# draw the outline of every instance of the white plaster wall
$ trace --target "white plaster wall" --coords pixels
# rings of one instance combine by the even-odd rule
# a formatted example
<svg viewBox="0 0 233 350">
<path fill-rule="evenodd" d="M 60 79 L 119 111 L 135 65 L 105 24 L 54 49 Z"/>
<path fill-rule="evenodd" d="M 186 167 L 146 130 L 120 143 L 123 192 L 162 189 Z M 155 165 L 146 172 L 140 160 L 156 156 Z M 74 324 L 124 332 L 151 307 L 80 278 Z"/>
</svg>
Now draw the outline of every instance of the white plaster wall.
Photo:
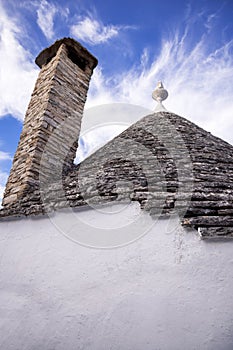
<svg viewBox="0 0 233 350">
<path fill-rule="evenodd" d="M 50 219 L 24 220 L 0 223 L 0 350 L 39 350 L 75 350 L 79 349 L 92 350 L 143 350 L 175 350 L 188 349 L 233 350 L 233 242 L 222 242 L 208 243 L 200 240 L 196 232 L 181 229 L 168 233 L 166 220 L 160 220 L 145 236 L 133 243 L 122 248 L 106 250 L 88 248 L 73 242 L 60 233 Z M 70 213 L 59 213 L 59 218 L 64 222 L 70 223 L 73 219 Z M 104 219 L 96 213 L 95 223 L 99 220 Z M 93 220 L 93 211 L 89 210 L 90 220 Z M 153 220 L 146 214 L 142 214 L 148 221 Z M 177 225 L 176 218 L 171 225 Z"/>
</svg>

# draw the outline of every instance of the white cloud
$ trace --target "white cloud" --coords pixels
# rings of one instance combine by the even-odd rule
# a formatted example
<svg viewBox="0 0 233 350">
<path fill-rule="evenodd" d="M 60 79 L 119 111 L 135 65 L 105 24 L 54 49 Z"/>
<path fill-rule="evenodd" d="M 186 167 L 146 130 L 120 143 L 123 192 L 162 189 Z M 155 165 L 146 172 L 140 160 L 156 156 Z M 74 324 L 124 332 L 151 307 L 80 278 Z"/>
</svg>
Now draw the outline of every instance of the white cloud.
<svg viewBox="0 0 233 350">
<path fill-rule="evenodd" d="M 2 151 L 0 151 L 0 161 L 9 160 L 11 160 L 12 159 L 10 155 L 9 154 L 9 153 Z"/>
<path fill-rule="evenodd" d="M 112 79 L 105 76 L 104 75 L 100 66 L 98 66 L 95 69 L 91 79 L 90 88 L 85 106 L 88 108 L 93 106 L 105 104 L 114 102 L 115 97 L 114 93 L 118 86 L 114 86 L 110 89 L 108 85 Z"/>
<path fill-rule="evenodd" d="M 126 26 L 121 26 L 109 25 L 105 26 L 102 22 L 96 19 L 91 16 L 87 16 L 79 19 L 77 24 L 72 25 L 70 30 L 72 35 L 78 39 L 90 44 L 95 45 L 103 43 L 108 41 L 114 37 L 118 36 L 121 30 L 129 29 L 134 29 L 134 27 Z"/>
<path fill-rule="evenodd" d="M 52 39 L 54 36 L 54 18 L 58 10 L 57 9 L 54 4 L 50 3 L 45 0 L 42 0 L 37 11 L 37 23 L 40 28 L 47 39 Z"/>
<path fill-rule="evenodd" d="M 24 49 L 20 43 L 19 39 L 21 35 L 21 31 L 19 23 L 13 18 L 9 18 L 0 4 L 0 16 L 1 20 L 0 25 L 0 71 L 0 117 L 10 113 L 19 119 L 23 119 L 25 112 L 36 77 L 38 71 L 33 63 L 33 59 L 28 51 Z"/>
</svg>

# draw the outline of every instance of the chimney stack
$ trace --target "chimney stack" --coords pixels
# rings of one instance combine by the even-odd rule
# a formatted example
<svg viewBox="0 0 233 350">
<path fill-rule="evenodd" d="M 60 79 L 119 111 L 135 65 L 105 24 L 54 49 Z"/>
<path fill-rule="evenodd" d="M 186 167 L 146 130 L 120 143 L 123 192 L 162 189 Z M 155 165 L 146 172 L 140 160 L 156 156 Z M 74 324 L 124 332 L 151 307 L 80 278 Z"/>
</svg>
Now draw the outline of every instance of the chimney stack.
<svg viewBox="0 0 233 350">
<path fill-rule="evenodd" d="M 65 38 L 55 42 L 54 44 L 40 53 L 36 59 L 37 65 L 41 68 L 26 114 L 23 128 L 20 139 L 6 187 L 3 202 L 4 207 L 9 207 L 13 205 L 24 197 L 26 193 L 30 193 L 39 188 L 39 177 L 41 169 L 41 158 L 44 152 L 48 148 L 47 144 L 50 137 L 61 125 L 65 125 L 62 130 L 62 136 L 57 138 L 53 138 L 54 143 L 50 146 L 46 164 L 48 170 L 56 177 L 56 167 L 61 168 L 60 162 L 63 162 L 63 169 L 67 170 L 72 167 L 78 145 L 78 139 L 80 131 L 83 112 L 90 80 L 93 70 L 97 64 L 97 59 L 76 41 L 70 38 Z"/>
</svg>

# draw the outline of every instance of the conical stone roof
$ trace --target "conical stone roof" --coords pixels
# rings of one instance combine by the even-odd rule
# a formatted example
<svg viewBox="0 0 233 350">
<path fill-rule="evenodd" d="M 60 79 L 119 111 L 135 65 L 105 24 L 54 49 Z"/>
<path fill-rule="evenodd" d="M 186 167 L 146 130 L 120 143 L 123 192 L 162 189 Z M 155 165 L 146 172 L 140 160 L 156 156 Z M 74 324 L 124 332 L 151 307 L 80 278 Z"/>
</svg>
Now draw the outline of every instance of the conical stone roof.
<svg viewBox="0 0 233 350">
<path fill-rule="evenodd" d="M 147 211 L 155 218 L 178 214 L 183 225 L 198 229 L 203 238 L 233 238 L 233 146 L 206 131 L 184 118 L 172 113 L 162 111 L 144 117 L 86 159 L 80 164 L 76 166 L 67 174 L 63 176 L 62 181 L 54 183 L 50 181 L 42 182 L 41 191 L 37 191 L 27 194 L 24 199 L 11 208 L 5 207 L 0 213 L 0 217 L 28 215 L 44 213 L 69 206 L 73 208 L 88 205 L 93 207 L 114 201 L 138 201 L 141 205 L 142 209 Z"/>
</svg>

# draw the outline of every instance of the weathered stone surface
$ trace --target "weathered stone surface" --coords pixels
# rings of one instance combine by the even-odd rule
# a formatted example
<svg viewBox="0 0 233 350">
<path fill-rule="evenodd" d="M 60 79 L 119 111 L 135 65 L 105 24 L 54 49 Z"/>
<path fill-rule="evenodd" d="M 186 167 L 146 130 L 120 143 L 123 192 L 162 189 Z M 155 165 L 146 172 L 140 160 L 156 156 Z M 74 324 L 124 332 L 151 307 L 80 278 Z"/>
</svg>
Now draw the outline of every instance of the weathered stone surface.
<svg viewBox="0 0 233 350">
<path fill-rule="evenodd" d="M 62 181 L 55 181 L 39 191 L 26 194 L 24 201 L 20 201 L 9 209 L 7 207 L 0 213 L 0 217 L 11 215 L 34 215 L 48 212 L 68 206 L 72 208 L 85 205 L 94 206 L 98 204 L 116 201 L 139 201 L 143 209 L 148 211 L 152 216 L 168 216 L 176 212 L 180 215 L 183 225 L 199 228 L 203 231 L 202 237 L 214 237 L 214 232 L 221 237 L 231 237 L 233 225 L 233 147 L 227 143 L 179 116 L 166 112 L 162 112 L 147 116 L 129 128 L 120 135 L 78 165 L 73 167 L 67 174 L 63 174 Z M 186 163 L 187 151 L 190 158 L 192 168 Z M 173 126 L 165 127 L 171 122 L 178 134 L 174 135 Z M 223 228 L 225 233 L 221 236 L 220 232 Z M 155 124 L 157 129 L 157 135 L 154 129 Z"/>
<path fill-rule="evenodd" d="M 81 45 L 78 42 L 71 38 L 64 38 L 60 40 L 58 40 L 51 46 L 42 51 L 37 57 L 36 59 L 36 63 L 41 69 L 43 65 L 44 65 L 48 64 L 51 60 L 52 58 L 56 56 L 58 50 L 61 45 L 61 44 L 65 44 L 68 49 L 68 56 L 73 62 L 79 66 L 81 66 L 83 70 L 85 70 L 85 66 L 89 66 L 92 70 L 95 68 L 98 62 L 96 58 L 88 51 Z M 85 85 L 84 81 L 83 84 L 87 89 L 89 84 Z M 56 79 L 59 80 L 58 76 Z"/>
<path fill-rule="evenodd" d="M 97 64 L 97 60 L 85 49 L 78 43 L 69 37 L 58 41 L 39 55 L 36 60 L 37 64 L 42 68 L 36 83 L 26 115 L 23 129 L 13 163 L 9 178 L 7 183 L 2 206 L 12 208 L 18 205 L 19 201 L 26 198 L 28 194 L 40 188 L 40 175 L 47 174 L 47 176 L 52 174 L 52 181 L 61 176 L 60 171 L 66 171 L 71 168 L 76 154 L 76 150 L 78 146 L 77 142 L 81 125 L 82 114 L 90 79 L 93 69 Z"/>
<path fill-rule="evenodd" d="M 202 238 L 231 238 L 233 225 L 233 147 L 187 120 L 169 112 L 154 113 L 143 118 L 77 166 L 72 163 L 75 156 L 83 109 L 91 75 L 98 61 L 85 49 L 72 39 L 66 38 L 58 41 L 39 55 L 36 60 L 41 69 L 26 115 L 24 126 L 7 185 L 3 203 L 4 207 L 0 212 L 0 219 L 31 215 L 42 215 L 66 207 L 73 208 L 86 205 L 94 206 L 114 201 L 139 201 L 142 209 L 148 211 L 152 217 L 166 217 L 177 212 L 180 216 L 182 224 L 199 229 Z"/>
<path fill-rule="evenodd" d="M 233 238 L 233 227 L 203 227 L 199 228 L 199 233 L 202 239 L 208 240 L 231 239 Z"/>
</svg>

